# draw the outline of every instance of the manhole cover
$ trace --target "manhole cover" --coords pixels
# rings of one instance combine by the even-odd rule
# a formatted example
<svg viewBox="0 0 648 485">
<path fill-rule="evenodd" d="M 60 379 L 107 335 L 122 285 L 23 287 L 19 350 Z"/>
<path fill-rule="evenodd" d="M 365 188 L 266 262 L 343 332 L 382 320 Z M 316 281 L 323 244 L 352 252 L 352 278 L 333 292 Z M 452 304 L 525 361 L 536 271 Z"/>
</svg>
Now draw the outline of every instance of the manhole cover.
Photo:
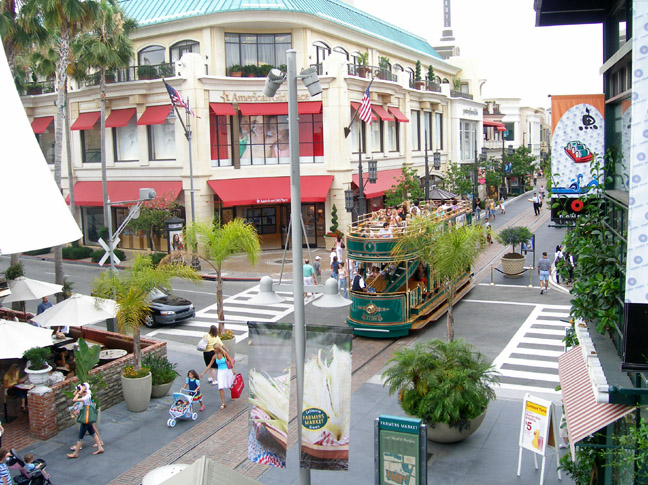
<svg viewBox="0 0 648 485">
<path fill-rule="evenodd" d="M 280 259 L 272 261 L 272 263 L 277 264 L 282 264 L 282 262 L 285 264 L 292 264 L 292 259 L 288 259 L 282 260 L 284 259 Z"/>
</svg>

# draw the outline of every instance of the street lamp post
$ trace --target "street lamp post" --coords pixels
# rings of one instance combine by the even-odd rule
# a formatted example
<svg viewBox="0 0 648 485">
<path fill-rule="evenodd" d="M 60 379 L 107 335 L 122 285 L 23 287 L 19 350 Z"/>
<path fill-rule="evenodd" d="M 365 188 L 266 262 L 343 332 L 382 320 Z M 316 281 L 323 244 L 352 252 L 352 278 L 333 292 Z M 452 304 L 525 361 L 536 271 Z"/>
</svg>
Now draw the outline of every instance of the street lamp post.
<svg viewBox="0 0 648 485">
<path fill-rule="evenodd" d="M 472 206 L 473 213 L 476 208 L 476 203 L 478 188 L 478 176 L 479 162 L 477 152 L 477 148 L 475 145 L 474 156 L 474 164 L 473 183 Z"/>
<path fill-rule="evenodd" d="M 358 207 L 358 215 L 361 216 L 366 213 L 366 199 L 364 191 L 363 177 L 362 156 L 362 127 L 360 124 L 358 127 L 358 172 L 359 184 Z"/>
<path fill-rule="evenodd" d="M 502 141 L 502 150 L 501 173 L 501 179 L 500 200 L 502 196 L 503 197 L 506 191 L 505 172 L 505 139 L 504 132 L 499 132 L 501 133 Z"/>
<path fill-rule="evenodd" d="M 429 180 L 430 174 L 429 174 L 428 151 L 428 137 L 426 131 L 425 136 L 425 149 L 424 153 L 425 167 L 425 200 L 428 201 L 430 197 L 429 188 Z"/>
</svg>

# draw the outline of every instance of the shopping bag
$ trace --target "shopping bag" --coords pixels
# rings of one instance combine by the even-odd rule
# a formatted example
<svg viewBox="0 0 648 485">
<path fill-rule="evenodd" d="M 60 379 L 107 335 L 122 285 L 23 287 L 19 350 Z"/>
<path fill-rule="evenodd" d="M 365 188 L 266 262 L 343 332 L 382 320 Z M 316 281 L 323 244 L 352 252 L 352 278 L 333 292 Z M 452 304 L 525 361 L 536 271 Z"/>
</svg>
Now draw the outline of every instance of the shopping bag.
<svg viewBox="0 0 648 485">
<path fill-rule="evenodd" d="M 230 357 L 229 361 L 228 359 L 227 362 L 227 368 L 229 369 L 233 369 L 234 367 L 234 359 Z"/>
<path fill-rule="evenodd" d="M 235 376 L 231 389 L 230 388 L 231 394 L 231 399 L 236 399 L 240 397 L 244 388 L 244 381 L 240 373 Z"/>
<path fill-rule="evenodd" d="M 196 348 L 198 349 L 196 350 L 203 352 L 205 351 L 208 344 L 208 343 L 207 339 L 203 337 L 198 343 Z"/>
<path fill-rule="evenodd" d="M 87 405 L 82 409 L 77 418 L 77 423 L 84 424 L 88 424 L 95 423 L 97 419 L 97 415 L 96 404 L 92 403 L 91 405 Z"/>
</svg>

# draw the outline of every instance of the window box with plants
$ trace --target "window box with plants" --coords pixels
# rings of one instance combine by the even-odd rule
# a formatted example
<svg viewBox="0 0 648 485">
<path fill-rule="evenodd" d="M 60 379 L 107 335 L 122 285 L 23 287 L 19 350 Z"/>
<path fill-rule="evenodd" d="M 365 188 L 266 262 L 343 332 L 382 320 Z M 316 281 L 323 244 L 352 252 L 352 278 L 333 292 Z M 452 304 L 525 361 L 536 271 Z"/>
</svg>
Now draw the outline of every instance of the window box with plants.
<svg viewBox="0 0 648 485">
<path fill-rule="evenodd" d="M 243 67 L 243 77 L 258 77 L 259 75 L 259 68 L 255 65 L 247 65 Z"/>
<path fill-rule="evenodd" d="M 51 351 L 48 347 L 34 347 L 24 352 L 23 359 L 28 361 L 25 372 L 29 377 L 30 382 L 35 385 L 44 385 L 48 383 L 49 375 L 52 368 L 48 363 L 52 356 Z"/>
<path fill-rule="evenodd" d="M 334 247 L 338 237 L 344 238 L 344 233 L 338 229 L 338 223 L 337 208 L 334 203 L 331 210 L 331 225 L 329 228 L 329 232 L 326 233 L 324 237 L 326 249 L 330 250 Z"/>
<path fill-rule="evenodd" d="M 460 339 L 447 342 L 438 339 L 418 343 L 413 346 L 395 352 L 389 363 L 394 364 L 383 373 L 384 385 L 388 386 L 390 395 L 397 394 L 400 406 L 408 414 L 421 419 L 428 425 L 428 440 L 443 443 L 452 443 L 464 440 L 478 429 L 483 421 L 489 402 L 496 397 L 493 387 L 497 380 L 497 373 L 482 354 L 474 351 L 471 345 Z"/>
<path fill-rule="evenodd" d="M 515 246 L 524 244 L 531 240 L 533 235 L 528 228 L 521 226 L 515 226 L 506 228 L 496 235 L 497 241 L 504 245 L 512 245 L 512 252 L 506 253 L 501 259 L 504 276 L 510 278 L 521 278 L 524 271 L 524 267 L 526 262 L 526 257 L 522 254 L 515 251 Z"/>
<path fill-rule="evenodd" d="M 240 64 L 236 64 L 231 66 L 228 68 L 228 76 L 233 77 L 241 77 L 243 74 L 243 68 Z"/>
<path fill-rule="evenodd" d="M 166 396 L 173 385 L 175 378 L 179 376 L 179 374 L 176 370 L 177 364 L 170 362 L 166 356 L 149 354 L 143 358 L 143 365 L 150 369 L 152 377 L 152 398 L 158 398 Z"/>
<path fill-rule="evenodd" d="M 156 66 L 148 65 L 141 65 L 137 67 L 138 80 L 148 80 L 155 79 L 159 77 Z"/>
</svg>

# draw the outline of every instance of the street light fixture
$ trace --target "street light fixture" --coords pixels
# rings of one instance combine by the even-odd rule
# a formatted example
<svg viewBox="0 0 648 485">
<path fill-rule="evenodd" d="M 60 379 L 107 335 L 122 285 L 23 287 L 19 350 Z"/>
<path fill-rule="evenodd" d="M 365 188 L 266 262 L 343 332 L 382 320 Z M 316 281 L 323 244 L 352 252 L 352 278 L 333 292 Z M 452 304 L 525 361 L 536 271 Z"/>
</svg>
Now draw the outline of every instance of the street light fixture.
<svg viewBox="0 0 648 485">
<path fill-rule="evenodd" d="M 437 151 L 433 153 L 433 165 L 435 170 L 440 170 L 441 164 L 441 153 Z"/>
</svg>

